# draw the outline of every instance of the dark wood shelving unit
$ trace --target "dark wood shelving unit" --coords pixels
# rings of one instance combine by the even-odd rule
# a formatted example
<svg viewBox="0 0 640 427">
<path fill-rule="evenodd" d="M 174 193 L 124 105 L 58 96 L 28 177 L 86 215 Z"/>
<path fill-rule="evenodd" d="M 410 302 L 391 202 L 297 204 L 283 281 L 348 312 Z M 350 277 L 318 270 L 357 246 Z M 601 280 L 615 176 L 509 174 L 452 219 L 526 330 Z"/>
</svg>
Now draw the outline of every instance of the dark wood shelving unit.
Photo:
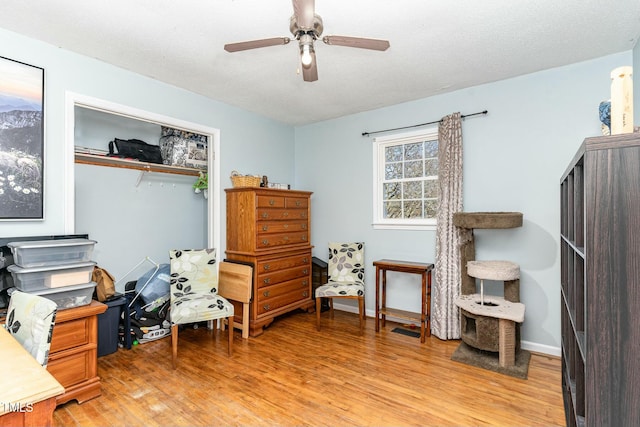
<svg viewBox="0 0 640 427">
<path fill-rule="evenodd" d="M 561 290 L 562 382 L 566 421 L 567 426 L 631 426 L 640 423 L 640 148 L 640 133 L 589 138 L 585 140 L 562 176 L 560 187 L 561 201 Z"/>
</svg>

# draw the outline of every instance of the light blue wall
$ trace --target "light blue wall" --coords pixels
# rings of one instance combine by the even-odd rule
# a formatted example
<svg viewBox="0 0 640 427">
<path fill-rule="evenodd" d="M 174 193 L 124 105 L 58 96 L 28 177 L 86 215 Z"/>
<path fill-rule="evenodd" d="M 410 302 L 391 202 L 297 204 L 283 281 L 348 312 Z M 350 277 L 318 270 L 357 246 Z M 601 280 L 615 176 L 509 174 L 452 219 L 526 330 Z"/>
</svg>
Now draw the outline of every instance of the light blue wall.
<svg viewBox="0 0 640 427">
<path fill-rule="evenodd" d="M 315 255 L 327 260 L 327 241 L 364 241 L 366 245 L 367 306 L 370 312 L 374 309 L 375 276 L 372 261 L 383 258 L 430 262 L 435 260 L 435 232 L 372 230 L 372 137 L 361 137 L 362 132 L 412 125 L 438 119 L 447 114 L 458 111 L 465 115 L 488 109 L 488 115 L 469 118 L 463 122 L 464 164 L 464 211 L 518 211 L 524 214 L 524 227 L 507 230 L 476 230 L 477 259 L 507 259 L 521 265 L 521 300 L 526 306 L 526 316 L 522 331 L 522 339 L 539 346 L 557 350 L 560 346 L 559 227 L 559 179 L 584 138 L 600 134 L 598 104 L 610 95 L 610 72 L 614 67 L 631 64 L 631 51 L 585 62 L 523 76 L 324 122 L 296 128 L 296 185 L 314 192 L 312 199 L 312 241 Z M 395 275 L 397 285 L 388 288 L 388 306 L 419 312 L 418 276 Z"/>
<path fill-rule="evenodd" d="M 272 182 L 294 182 L 294 132 L 291 127 L 257 115 L 110 65 L 88 57 L 79 55 L 0 28 L 0 56 L 45 68 L 45 220 L 28 222 L 0 222 L 0 236 L 11 237 L 58 234 L 64 233 L 64 187 L 65 95 L 67 91 L 194 123 L 219 129 L 221 144 L 220 150 L 222 187 L 230 187 L 229 173 L 234 169 L 244 173 L 267 174 Z M 174 246 L 175 240 L 163 237 L 163 206 L 180 201 L 170 196 L 170 191 L 164 191 L 169 196 L 152 205 L 153 197 L 141 197 L 144 207 L 129 206 L 130 198 L 121 195 L 132 191 L 138 173 L 131 171 L 120 173 L 108 168 L 96 168 L 94 178 L 100 180 L 102 186 L 113 191 L 100 191 L 100 203 L 118 207 L 124 221 L 129 211 L 143 216 L 146 228 L 153 229 L 154 223 L 158 224 L 155 235 L 123 235 L 121 243 L 144 241 L 150 249 L 128 255 L 117 265 L 104 265 L 117 276 L 128 270 L 132 263 L 152 252 L 166 253 L 166 249 Z M 89 229 L 77 230 L 90 233 L 119 233 L 117 222 L 105 216 L 93 218 Z M 225 196 L 222 192 L 222 206 L 218 207 L 222 226 L 220 253 L 224 254 L 225 230 Z M 182 241 L 184 245 L 200 246 L 207 240 L 204 236 L 197 241 Z M 192 227 L 188 221 L 178 220 L 173 225 L 178 229 Z M 100 247 L 98 242 L 97 251 L 116 251 L 111 247 Z M 159 186 L 161 182 L 156 180 L 153 185 Z"/>
</svg>

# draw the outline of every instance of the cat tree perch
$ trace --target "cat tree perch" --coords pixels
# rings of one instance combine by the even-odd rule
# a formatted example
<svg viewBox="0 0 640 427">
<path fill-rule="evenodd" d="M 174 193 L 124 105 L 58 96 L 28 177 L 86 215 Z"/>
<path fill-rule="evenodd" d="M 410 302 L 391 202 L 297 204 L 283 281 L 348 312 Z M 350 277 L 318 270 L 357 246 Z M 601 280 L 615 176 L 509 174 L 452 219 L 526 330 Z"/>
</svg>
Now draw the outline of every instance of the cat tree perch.
<svg viewBox="0 0 640 427">
<path fill-rule="evenodd" d="M 461 276 L 462 280 L 461 293 L 463 295 L 471 294 L 476 292 L 476 282 L 474 277 L 470 276 L 467 272 L 467 262 L 475 260 L 475 242 L 473 229 L 508 229 L 521 227 L 523 222 L 523 214 L 519 212 L 460 212 L 453 215 L 453 224 L 460 229 L 462 235 L 460 251 L 462 271 Z M 511 285 L 505 283 L 505 299 L 519 302 L 519 289 L 513 290 Z M 515 291 L 517 295 L 511 295 L 507 296 L 507 293 L 511 294 Z"/>
</svg>

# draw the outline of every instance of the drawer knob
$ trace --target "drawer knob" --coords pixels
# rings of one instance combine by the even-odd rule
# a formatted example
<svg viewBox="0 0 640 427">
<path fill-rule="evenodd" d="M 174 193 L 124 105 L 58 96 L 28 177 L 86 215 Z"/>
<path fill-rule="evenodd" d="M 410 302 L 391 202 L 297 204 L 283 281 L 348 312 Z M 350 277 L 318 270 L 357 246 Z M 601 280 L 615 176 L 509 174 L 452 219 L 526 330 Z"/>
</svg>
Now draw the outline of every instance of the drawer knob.
<svg viewBox="0 0 640 427">
<path fill-rule="evenodd" d="M 265 264 L 263 267 L 264 270 L 269 270 L 270 268 L 270 264 Z"/>
<path fill-rule="evenodd" d="M 304 298 L 305 296 L 305 298 L 308 297 L 308 291 L 304 291 L 302 294 Z"/>
<path fill-rule="evenodd" d="M 263 246 L 264 245 L 268 245 L 269 241 L 265 239 L 262 241 Z"/>
<path fill-rule="evenodd" d="M 269 297 L 270 293 L 270 291 L 264 291 L 263 294 L 264 297 Z"/>
<path fill-rule="evenodd" d="M 302 224 L 301 229 L 306 230 L 307 229 L 307 225 L 306 224 Z"/>
<path fill-rule="evenodd" d="M 265 284 L 269 284 L 270 282 L 270 278 L 265 278 L 264 280 L 263 278 L 263 283 Z"/>
<path fill-rule="evenodd" d="M 270 310 L 270 306 L 271 305 L 267 304 L 263 306 L 263 309 L 266 311 Z"/>
<path fill-rule="evenodd" d="M 272 199 L 269 200 L 269 205 L 273 206 L 275 203 L 276 202 Z"/>
<path fill-rule="evenodd" d="M 289 240 L 289 237 L 288 236 L 284 236 L 284 240 L 287 241 Z"/>
<path fill-rule="evenodd" d="M 301 283 L 301 286 L 305 287 L 308 286 L 308 282 L 307 280 L 303 280 Z"/>
<path fill-rule="evenodd" d="M 306 213 L 301 213 L 300 217 L 302 218 L 306 218 Z"/>
<path fill-rule="evenodd" d="M 267 225 L 263 225 L 262 228 L 263 231 L 267 231 L 268 230 L 268 226 Z"/>
<path fill-rule="evenodd" d="M 295 204 L 296 206 L 300 206 L 301 204 L 301 202 L 300 201 L 296 201 Z"/>
<path fill-rule="evenodd" d="M 304 269 L 303 272 L 303 274 L 306 274 L 304 275 L 308 274 L 309 270 L 308 272 L 308 269 Z"/>
<path fill-rule="evenodd" d="M 267 212 L 263 212 L 261 216 L 263 217 L 261 218 L 268 218 L 269 214 Z"/>
<path fill-rule="evenodd" d="M 288 217 L 289 213 L 288 212 L 284 212 L 283 215 L 284 217 Z"/>
<path fill-rule="evenodd" d="M 307 262 L 309 261 L 307 257 L 305 257 L 304 259 L 303 257 L 303 262 L 305 263 L 309 263 Z"/>
<path fill-rule="evenodd" d="M 307 236 L 305 235 L 304 234 L 301 238 L 302 241 L 306 241 L 307 240 Z"/>
<path fill-rule="evenodd" d="M 289 225 L 287 224 L 285 224 L 283 228 L 288 229 Z"/>
</svg>

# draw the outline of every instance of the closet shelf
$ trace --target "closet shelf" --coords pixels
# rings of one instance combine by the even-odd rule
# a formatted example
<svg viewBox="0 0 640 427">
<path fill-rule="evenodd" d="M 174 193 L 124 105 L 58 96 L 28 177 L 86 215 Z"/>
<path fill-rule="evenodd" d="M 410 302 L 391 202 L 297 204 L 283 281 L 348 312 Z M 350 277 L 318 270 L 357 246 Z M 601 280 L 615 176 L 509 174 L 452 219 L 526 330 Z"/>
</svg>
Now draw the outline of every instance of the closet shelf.
<svg viewBox="0 0 640 427">
<path fill-rule="evenodd" d="M 199 176 L 200 169 L 151 163 L 137 161 L 99 155 L 80 153 L 75 153 L 75 163 L 83 164 L 112 167 L 138 170 L 146 172 L 152 172 L 183 175 L 194 176 Z"/>
</svg>

